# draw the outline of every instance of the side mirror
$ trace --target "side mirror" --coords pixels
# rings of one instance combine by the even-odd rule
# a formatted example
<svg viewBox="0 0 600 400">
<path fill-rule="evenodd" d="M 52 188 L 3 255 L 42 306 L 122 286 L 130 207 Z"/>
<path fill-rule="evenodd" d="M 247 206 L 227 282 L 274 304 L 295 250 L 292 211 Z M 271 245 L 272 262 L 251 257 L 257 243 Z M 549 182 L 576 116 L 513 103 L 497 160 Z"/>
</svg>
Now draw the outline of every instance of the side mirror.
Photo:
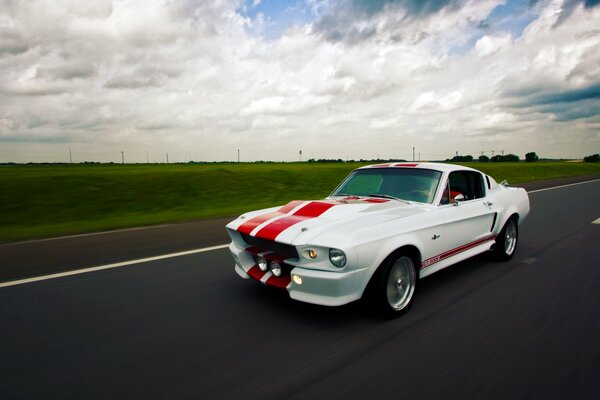
<svg viewBox="0 0 600 400">
<path fill-rule="evenodd" d="M 464 195 L 460 194 L 459 194 L 454 197 L 454 206 L 458 206 L 459 202 L 464 201 L 465 199 Z"/>
</svg>

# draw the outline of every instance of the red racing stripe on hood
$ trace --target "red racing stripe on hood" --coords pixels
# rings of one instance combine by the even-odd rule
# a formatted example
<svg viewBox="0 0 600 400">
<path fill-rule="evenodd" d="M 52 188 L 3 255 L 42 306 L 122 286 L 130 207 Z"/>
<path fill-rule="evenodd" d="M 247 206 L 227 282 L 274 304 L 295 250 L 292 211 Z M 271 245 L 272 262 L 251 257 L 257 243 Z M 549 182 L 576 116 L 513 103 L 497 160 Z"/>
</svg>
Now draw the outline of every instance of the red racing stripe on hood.
<svg viewBox="0 0 600 400">
<path fill-rule="evenodd" d="M 291 202 L 282 207 L 276 211 L 271 213 L 264 214 L 254 217 L 240 225 L 237 229 L 237 231 L 242 233 L 249 234 L 257 227 L 263 223 L 271 219 L 288 213 L 298 206 L 304 202 L 302 201 L 291 201 Z"/>
<path fill-rule="evenodd" d="M 282 232 L 288 228 L 300 222 L 315 218 L 319 216 L 334 206 L 338 204 L 334 202 L 324 202 L 314 201 L 309 203 L 291 215 L 274 221 L 271 223 L 265 226 L 257 232 L 255 236 L 263 239 L 274 240 Z"/>
</svg>

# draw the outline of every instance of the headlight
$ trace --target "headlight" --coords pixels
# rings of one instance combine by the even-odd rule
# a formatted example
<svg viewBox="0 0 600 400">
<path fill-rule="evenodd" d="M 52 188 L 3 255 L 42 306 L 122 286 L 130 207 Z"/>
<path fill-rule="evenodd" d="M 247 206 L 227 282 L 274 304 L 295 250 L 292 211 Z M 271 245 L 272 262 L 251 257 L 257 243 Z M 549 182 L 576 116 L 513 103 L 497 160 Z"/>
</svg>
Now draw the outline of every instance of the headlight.
<svg viewBox="0 0 600 400">
<path fill-rule="evenodd" d="M 332 264 L 337 267 L 340 268 L 344 267 L 346 263 L 346 256 L 344 252 L 338 249 L 333 249 L 333 248 L 329 250 L 329 258 Z"/>
</svg>

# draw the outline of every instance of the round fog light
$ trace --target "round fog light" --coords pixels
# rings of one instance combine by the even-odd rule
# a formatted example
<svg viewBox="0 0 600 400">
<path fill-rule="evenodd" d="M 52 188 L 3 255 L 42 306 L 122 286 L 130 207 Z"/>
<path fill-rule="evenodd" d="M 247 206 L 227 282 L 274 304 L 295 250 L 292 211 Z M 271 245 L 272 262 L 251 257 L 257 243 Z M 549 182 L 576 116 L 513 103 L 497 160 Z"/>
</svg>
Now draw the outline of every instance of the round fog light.
<svg viewBox="0 0 600 400">
<path fill-rule="evenodd" d="M 308 251 L 308 255 L 311 259 L 315 259 L 317 258 L 317 254 L 316 250 L 311 249 L 309 250 Z"/>
<path fill-rule="evenodd" d="M 298 275 L 293 275 L 293 279 L 294 283 L 298 284 L 296 285 L 301 285 L 302 283 L 302 278 Z"/>
<path fill-rule="evenodd" d="M 262 257 L 258 256 L 260 257 L 257 257 L 257 263 L 258 265 L 260 270 L 264 272 L 267 271 L 268 267 L 267 260 Z"/>
<path fill-rule="evenodd" d="M 280 277 L 282 273 L 281 265 L 277 263 L 273 262 L 271 265 L 271 271 L 275 277 Z"/>
</svg>

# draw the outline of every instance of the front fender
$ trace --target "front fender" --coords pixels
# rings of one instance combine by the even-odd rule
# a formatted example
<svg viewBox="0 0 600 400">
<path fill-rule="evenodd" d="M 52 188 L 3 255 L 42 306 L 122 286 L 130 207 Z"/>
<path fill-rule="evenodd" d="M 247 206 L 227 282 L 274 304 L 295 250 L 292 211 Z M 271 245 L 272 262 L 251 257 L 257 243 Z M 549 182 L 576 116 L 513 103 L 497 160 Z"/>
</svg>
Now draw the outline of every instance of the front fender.
<svg viewBox="0 0 600 400">
<path fill-rule="evenodd" d="M 368 284 L 378 269 L 390 255 L 400 248 L 409 246 L 415 248 L 418 252 L 419 256 L 419 260 L 415 260 L 417 264 L 417 268 L 420 268 L 420 264 L 422 260 L 422 254 L 424 254 L 424 244 L 417 234 L 411 233 L 407 233 L 399 236 L 392 237 L 374 242 L 366 243 L 357 246 L 356 251 L 358 264 L 358 268 L 365 268 L 364 279 L 357 282 L 357 289 L 362 295 Z"/>
</svg>

